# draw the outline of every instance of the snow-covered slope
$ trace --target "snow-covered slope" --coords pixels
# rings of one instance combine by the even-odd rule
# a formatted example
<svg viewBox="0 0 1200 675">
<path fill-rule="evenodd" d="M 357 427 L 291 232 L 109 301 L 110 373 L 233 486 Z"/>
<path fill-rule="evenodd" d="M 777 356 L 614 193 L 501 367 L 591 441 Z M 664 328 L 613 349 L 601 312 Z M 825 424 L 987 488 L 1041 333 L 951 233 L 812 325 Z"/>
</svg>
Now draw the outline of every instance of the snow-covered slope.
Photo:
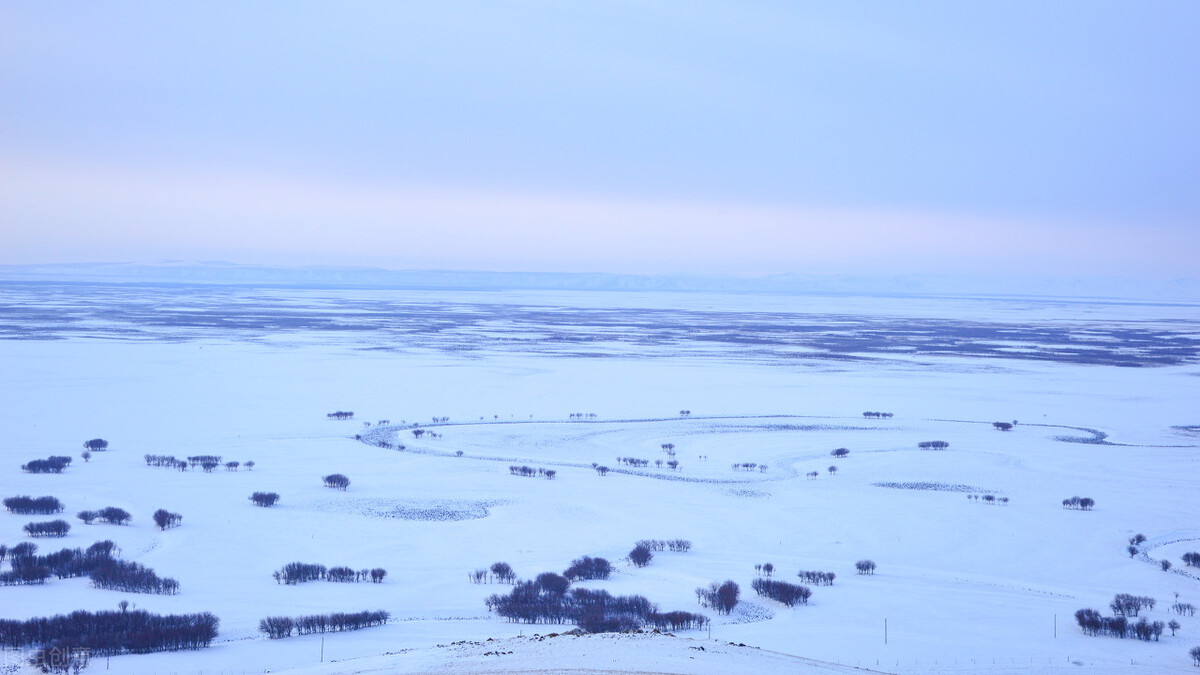
<svg viewBox="0 0 1200 675">
<path fill-rule="evenodd" d="M 655 633 L 580 634 L 574 631 L 566 634 L 551 633 L 496 640 L 462 641 L 390 655 L 357 659 L 288 671 L 293 675 L 414 673 L 460 675 L 479 675 L 507 673 L 536 673 L 540 675 L 664 675 L 670 673 L 693 675 L 724 675 L 730 673 L 794 673 L 798 675 L 826 675 L 883 672 L 871 668 L 823 662 L 738 644 Z"/>
<path fill-rule="evenodd" d="M 0 341 L 1 495 L 53 495 L 64 501 L 73 528 L 67 538 L 35 540 L 44 552 L 113 538 L 125 556 L 181 582 L 178 596 L 139 595 L 92 589 L 84 578 L 0 588 L 0 618 L 25 618 L 82 609 L 113 609 L 121 599 L 155 612 L 211 611 L 221 618 L 221 636 L 207 651 L 115 657 L 103 665 L 118 673 L 256 671 L 313 668 L 318 672 L 489 672 L 585 668 L 654 672 L 798 672 L 823 666 L 798 659 L 899 672 L 1189 672 L 1188 648 L 1200 643 L 1199 620 L 1168 613 L 1174 598 L 1200 605 L 1200 582 L 1179 556 L 1200 547 L 1200 439 L 1186 427 L 1197 424 L 1197 366 L 1123 367 L 951 354 L 815 360 L 718 344 L 704 350 L 637 349 L 635 336 L 588 357 L 550 348 L 579 338 L 560 330 L 535 354 L 502 322 L 445 325 L 445 339 L 406 345 L 398 332 L 311 328 L 244 331 L 204 308 L 186 332 L 153 320 L 164 305 L 141 298 L 92 315 L 65 332 Z M 489 613 L 483 600 L 507 585 L 470 583 L 469 573 L 503 559 L 523 578 L 563 569 L 580 555 L 603 556 L 617 564 L 613 578 L 584 586 L 645 595 L 662 608 L 709 612 L 713 632 L 685 631 L 675 636 L 518 638 L 572 627 L 512 624 Z M 1086 606 L 1104 611 L 1115 592 L 1156 597 L 1152 620 L 1178 619 L 1182 630 L 1153 642 L 1081 635 L 1070 614 Z M 388 625 L 354 632 L 267 640 L 256 629 L 263 616 L 384 608 L 394 617 Z M 1151 308 L 1031 306 L 1029 324 L 1135 328 L 1153 319 Z M 798 582 L 798 570 L 834 571 L 834 586 L 816 586 L 809 605 L 789 608 L 754 594 L 755 565 L 770 561 L 779 580 Z M 292 561 L 389 570 L 385 583 L 278 585 L 271 572 Z M 219 454 L 226 460 L 255 460 L 254 470 L 186 472 L 147 466 L 144 454 Z M 730 578 L 742 586 L 742 604 L 728 617 L 697 607 L 695 588 Z M 637 539 L 686 538 L 695 544 L 689 553 L 661 552 L 643 569 L 622 561 Z M 83 525 L 72 514 L 112 504 L 134 513 L 129 526 Z M 21 474 L 19 464 L 55 453 L 76 457 L 63 475 Z M 43 518 L 0 513 L 0 544 L 24 542 L 23 524 Z M 183 526 L 161 532 L 149 520 L 158 507 L 183 514 Z M 47 323 L 73 322 L 53 313 L 75 301 L 55 294 L 40 305 Z M 80 443 L 95 436 L 110 440 L 110 449 L 82 462 Z M 281 493 L 277 507 L 256 509 L 246 498 L 257 489 Z M 554 480 L 511 475 L 512 464 L 556 469 Z M 878 314 L 921 316 L 923 306 L 886 301 Z M 1076 494 L 1097 500 L 1091 512 L 1062 509 L 1061 500 Z M 323 488 L 321 477 L 338 471 L 352 480 L 346 492 Z M 680 469 L 658 468 L 666 443 L 674 444 Z M 855 575 L 855 562 L 868 557 L 879 565 L 875 575 Z M 1126 553 L 1127 539 L 1140 532 L 1149 538 L 1134 557 Z M 733 312 L 729 297 L 691 299 Z M 1008 498 L 1005 506 L 967 498 L 970 493 Z M 650 467 L 627 468 L 618 457 L 648 458 Z M 331 421 L 326 412 L 355 410 L 352 421 Z M 918 442 L 949 441 L 945 451 L 921 450 Z M 1014 430 L 1000 433 L 990 423 L 1016 419 Z M 862 411 L 892 411 L 891 419 L 866 419 Z M 871 313 L 870 299 L 857 299 L 855 314 Z M 415 437 L 413 422 L 440 435 Z M 582 656 L 603 653 L 602 668 Z"/>
</svg>

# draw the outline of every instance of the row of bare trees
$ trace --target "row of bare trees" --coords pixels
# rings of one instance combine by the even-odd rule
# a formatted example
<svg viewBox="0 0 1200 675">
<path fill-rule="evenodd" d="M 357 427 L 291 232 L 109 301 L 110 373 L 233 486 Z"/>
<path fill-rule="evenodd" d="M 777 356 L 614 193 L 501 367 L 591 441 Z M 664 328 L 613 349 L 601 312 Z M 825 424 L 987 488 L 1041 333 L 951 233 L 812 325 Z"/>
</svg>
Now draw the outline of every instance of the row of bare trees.
<svg viewBox="0 0 1200 675">
<path fill-rule="evenodd" d="M 290 585 L 294 585 L 311 581 L 325 581 L 341 583 L 352 583 L 368 581 L 381 584 L 387 573 L 384 568 L 365 569 L 357 570 L 344 566 L 327 567 L 323 565 L 298 562 L 293 562 L 274 572 L 273 577 L 278 583 Z"/>
<path fill-rule="evenodd" d="M 7 554 L 11 554 L 11 569 L 0 574 L 0 585 L 41 584 L 52 575 L 60 579 L 80 577 L 89 575 L 100 566 L 114 560 L 119 551 L 112 541 L 107 540 L 95 543 L 86 550 L 64 548 L 57 552 L 41 556 L 37 555 L 37 545 L 27 542 L 18 545 L 10 549 L 0 545 L 0 562 Z"/>
<path fill-rule="evenodd" d="M 279 639 L 289 637 L 294 633 L 298 635 L 356 630 L 386 624 L 390 617 L 388 612 L 380 610 L 351 613 L 333 613 L 321 615 L 309 615 L 297 617 L 268 617 L 260 620 L 259 629 L 271 639 Z"/>
<path fill-rule="evenodd" d="M 11 513 L 23 515 L 50 515 L 64 511 L 64 506 L 57 498 L 50 496 L 44 496 L 35 498 L 25 495 L 5 498 L 2 505 Z"/>
<path fill-rule="evenodd" d="M 69 523 L 64 520 L 57 519 L 51 521 L 31 522 L 26 524 L 23 528 L 27 535 L 33 537 L 64 537 L 70 531 L 71 527 Z"/>
<path fill-rule="evenodd" d="M 760 577 L 752 580 L 752 587 L 759 596 L 765 595 L 790 607 L 800 604 L 807 604 L 813 592 L 809 587 Z"/>
<path fill-rule="evenodd" d="M 53 648 L 69 652 L 84 650 L 95 656 L 205 648 L 217 635 L 219 620 L 210 613 L 179 615 L 154 615 L 143 610 L 92 612 L 81 610 L 68 614 L 19 620 L 0 619 L 0 644 L 13 649 L 28 647 Z"/>
</svg>

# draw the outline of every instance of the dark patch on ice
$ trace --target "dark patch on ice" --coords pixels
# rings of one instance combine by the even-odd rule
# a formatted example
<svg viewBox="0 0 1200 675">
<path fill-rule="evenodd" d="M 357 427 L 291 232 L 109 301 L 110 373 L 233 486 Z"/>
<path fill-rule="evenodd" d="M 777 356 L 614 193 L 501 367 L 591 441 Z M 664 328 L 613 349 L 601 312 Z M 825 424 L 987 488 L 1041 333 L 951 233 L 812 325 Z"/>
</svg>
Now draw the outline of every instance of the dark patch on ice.
<svg viewBox="0 0 1200 675">
<path fill-rule="evenodd" d="M 494 500 L 410 500 L 359 499 L 357 500 L 339 500 L 324 502 L 317 505 L 317 510 L 325 512 L 353 514 L 369 517 L 415 521 L 459 521 L 485 518 L 490 515 L 489 507 L 501 505 L 506 502 Z"/>
<path fill-rule="evenodd" d="M 978 487 L 962 484 L 936 482 L 915 481 L 911 482 L 877 482 L 872 484 L 873 486 L 897 489 L 929 491 L 957 492 L 968 493 L 997 493 L 993 490 L 986 490 Z"/>
<path fill-rule="evenodd" d="M 1172 426 L 1171 428 L 1183 434 L 1191 436 L 1200 436 L 1200 425 L 1178 425 L 1176 426 Z"/>
<path fill-rule="evenodd" d="M 747 601 L 742 601 L 737 604 L 731 612 L 722 623 L 729 624 L 740 624 L 760 622 L 773 619 L 775 615 L 773 611 L 768 608 L 753 602 Z"/>
<path fill-rule="evenodd" d="M 737 497 L 752 498 L 766 498 L 771 496 L 771 493 L 767 491 L 743 488 L 735 488 L 727 490 L 727 494 Z"/>
</svg>

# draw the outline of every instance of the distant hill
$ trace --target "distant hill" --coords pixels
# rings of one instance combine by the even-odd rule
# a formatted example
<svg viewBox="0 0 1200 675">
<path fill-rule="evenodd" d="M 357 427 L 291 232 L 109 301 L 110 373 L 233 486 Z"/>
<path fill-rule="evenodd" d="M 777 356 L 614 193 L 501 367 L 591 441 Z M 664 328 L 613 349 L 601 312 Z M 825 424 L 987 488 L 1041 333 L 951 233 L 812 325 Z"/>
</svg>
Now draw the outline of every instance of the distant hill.
<svg viewBox="0 0 1200 675">
<path fill-rule="evenodd" d="M 91 263 L 0 266 L 0 282 L 40 282 L 130 284 L 242 285 L 267 287 L 486 290 L 620 291 L 627 292 L 695 292 L 835 295 L 1065 297 L 1171 302 L 1200 302 L 1200 279 L 1154 281 L 1113 278 L 1031 278 L 939 275 L 832 275 L 794 274 L 751 277 L 680 275 L 643 275 L 588 273 L 504 272 L 433 270 L 392 270 L 364 267 L 280 267 L 243 265 L 221 262 L 165 262 L 153 264 L 121 263 Z"/>
</svg>

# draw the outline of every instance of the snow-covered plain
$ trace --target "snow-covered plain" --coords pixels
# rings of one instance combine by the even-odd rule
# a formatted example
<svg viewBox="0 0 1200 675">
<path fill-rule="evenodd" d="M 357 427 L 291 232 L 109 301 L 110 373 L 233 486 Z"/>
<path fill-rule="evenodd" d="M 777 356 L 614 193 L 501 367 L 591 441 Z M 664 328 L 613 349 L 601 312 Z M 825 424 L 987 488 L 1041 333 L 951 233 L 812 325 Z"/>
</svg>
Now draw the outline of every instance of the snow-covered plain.
<svg viewBox="0 0 1200 675">
<path fill-rule="evenodd" d="M 1200 548 L 1200 439 L 1184 427 L 1199 424 L 1198 305 L 991 298 L 896 298 L 561 292 L 494 293 L 17 285 L 0 286 L 1 493 L 58 496 L 74 528 L 66 538 L 35 540 L 43 553 L 112 538 L 131 559 L 181 582 L 177 596 L 136 595 L 92 589 L 85 578 L 0 588 L 0 618 L 115 608 L 120 599 L 162 614 L 209 611 L 221 618 L 220 638 L 206 651 L 116 657 L 91 667 L 119 672 L 561 672 L 820 672 L 820 662 L 892 672 L 1192 672 L 1188 649 L 1200 643 L 1200 619 L 1168 613 L 1174 598 L 1200 605 L 1200 579 L 1178 556 Z M 660 552 L 645 569 L 619 562 L 612 580 L 586 585 L 646 596 L 664 609 L 698 610 L 693 589 L 730 578 L 742 586 L 742 605 L 729 617 L 712 615 L 712 629 L 662 637 L 527 639 L 572 627 L 518 625 L 488 614 L 483 599 L 507 586 L 469 583 L 468 573 L 502 559 L 525 578 L 563 569 L 581 554 L 622 560 L 639 538 L 690 539 L 690 553 Z M 1116 592 L 1157 598 L 1151 618 L 1184 625 L 1158 642 L 1083 636 L 1072 620 L 1075 609 L 1106 607 Z M 392 623 L 358 632 L 268 640 L 256 631 L 261 617 L 386 609 Z M 817 586 L 809 605 L 790 609 L 753 594 L 754 565 L 767 562 L 788 582 L 802 569 L 836 572 L 834 586 Z M 277 585 L 270 573 L 292 561 L 389 570 L 385 583 Z M 147 453 L 256 462 L 252 471 L 182 472 L 145 466 Z M 130 526 L 83 525 L 72 514 L 112 504 L 135 514 Z M 21 463 L 53 454 L 76 456 L 63 475 L 24 475 Z M 24 541 L 23 524 L 48 518 L 0 513 L 0 544 Z M 183 514 L 183 526 L 160 533 L 149 517 L 158 507 Z M 509 475 L 512 463 L 557 470 L 554 480 Z M 81 442 L 94 436 L 110 440 L 110 450 L 81 461 Z M 277 507 L 256 509 L 246 498 L 259 489 L 282 494 Z M 1094 512 L 1063 510 L 1061 500 L 1076 494 L 1097 500 Z M 663 443 L 674 443 L 680 470 L 654 467 Z M 351 478 L 346 492 L 323 488 L 321 476 L 338 471 Z M 879 565 L 875 575 L 856 576 L 853 563 L 867 557 Z M 1136 532 L 1149 537 L 1137 558 L 1124 550 Z M 617 465 L 618 456 L 650 459 L 648 469 Z M 1007 506 L 970 500 L 971 493 L 1008 497 Z M 948 451 L 919 450 L 924 440 L 946 440 Z M 333 410 L 354 410 L 354 421 L 327 420 Z M 769 465 L 766 471 L 732 470 L 742 461 Z M 891 411 L 890 420 L 863 419 L 862 411 Z M 412 422 L 441 436 L 414 438 Z M 378 439 L 406 445 L 404 452 L 371 444 Z M 1014 420 L 1014 430 L 1000 433 L 990 423 Z"/>
</svg>

